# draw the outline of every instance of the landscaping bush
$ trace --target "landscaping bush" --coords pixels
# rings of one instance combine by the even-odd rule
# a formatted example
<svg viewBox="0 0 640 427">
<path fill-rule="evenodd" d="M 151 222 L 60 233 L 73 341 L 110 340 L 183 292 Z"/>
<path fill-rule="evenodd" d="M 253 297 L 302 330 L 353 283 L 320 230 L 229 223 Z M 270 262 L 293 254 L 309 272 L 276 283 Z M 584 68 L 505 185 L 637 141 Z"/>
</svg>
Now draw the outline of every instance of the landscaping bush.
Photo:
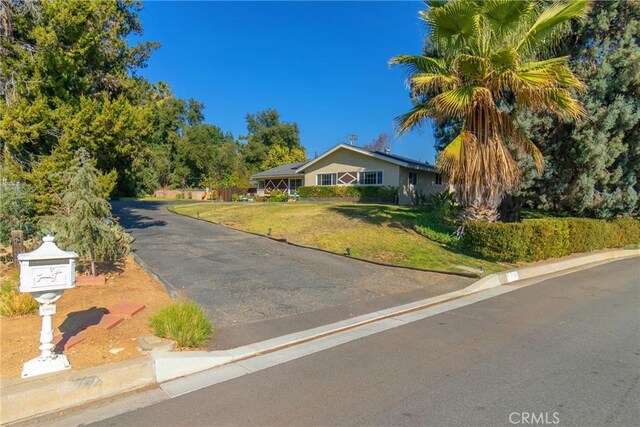
<svg viewBox="0 0 640 427">
<path fill-rule="evenodd" d="M 34 216 L 34 207 L 28 195 L 28 191 L 18 183 L 0 182 L 0 243 L 8 244 L 10 239 L 10 232 L 14 230 L 22 230 L 27 238 L 35 231 Z"/>
<path fill-rule="evenodd" d="M 157 313 L 150 317 L 149 321 L 155 335 L 164 338 L 173 339 L 179 347 L 197 347 L 202 345 L 207 342 L 212 330 L 212 324 L 204 312 L 196 303 L 189 301 L 181 301 L 159 309 Z"/>
<path fill-rule="evenodd" d="M 417 216 L 414 228 L 419 234 L 434 241 L 449 246 L 456 247 L 460 246 L 460 241 L 454 234 L 456 230 L 456 226 L 452 223 L 445 221 L 439 212 L 429 211 Z"/>
<path fill-rule="evenodd" d="M 385 186 L 380 187 L 376 186 L 303 186 L 298 189 L 299 196 L 303 198 L 314 198 L 349 197 L 380 197 L 397 196 L 397 187 Z"/>
<path fill-rule="evenodd" d="M 640 221 L 630 218 L 620 218 L 612 220 L 577 218 L 551 218 L 543 219 L 525 220 L 519 223 L 504 223 L 470 222 L 465 223 L 464 238 L 464 246 L 473 252 L 490 259 L 513 262 L 524 261 L 534 261 L 576 253 L 608 248 L 618 248 L 640 243 Z"/>
<path fill-rule="evenodd" d="M 281 191 L 277 189 L 274 189 L 269 195 L 267 201 L 270 202 L 287 202 L 289 196 Z"/>
<path fill-rule="evenodd" d="M 19 283 L 19 269 L 11 269 L 8 273 L 0 287 L 0 315 L 9 317 L 30 314 L 38 310 L 39 304 L 34 300 L 30 294 L 26 293 L 22 293 L 18 291 Z"/>
</svg>

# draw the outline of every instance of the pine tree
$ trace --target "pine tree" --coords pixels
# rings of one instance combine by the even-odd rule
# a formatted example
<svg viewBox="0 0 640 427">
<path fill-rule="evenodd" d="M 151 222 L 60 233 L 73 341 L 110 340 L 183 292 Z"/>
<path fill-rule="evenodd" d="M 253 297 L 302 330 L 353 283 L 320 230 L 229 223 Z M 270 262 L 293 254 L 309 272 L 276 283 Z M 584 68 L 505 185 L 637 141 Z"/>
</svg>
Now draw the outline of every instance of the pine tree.
<svg viewBox="0 0 640 427">
<path fill-rule="evenodd" d="M 53 218 L 52 226 L 56 234 L 56 238 L 62 247 L 73 250 L 82 258 L 90 262 L 92 275 L 96 275 L 95 262 L 107 259 L 116 259 L 122 252 L 122 243 L 131 241 L 118 225 L 113 223 L 109 204 L 102 196 L 102 188 L 100 184 L 100 176 L 87 151 L 83 147 L 77 151 L 73 165 L 69 170 L 70 179 L 67 188 L 62 197 L 62 205 L 57 215 Z"/>
<path fill-rule="evenodd" d="M 571 68 L 587 85 L 587 91 L 577 96 L 588 111 L 587 119 L 578 123 L 559 120 L 544 114 L 519 116 L 517 121 L 541 148 L 548 163 L 542 178 L 532 180 L 523 195 L 534 207 L 568 212 L 578 215 L 605 217 L 631 214 L 640 211 L 640 1 L 595 1 L 587 20 L 573 28 L 571 35 L 563 40 L 563 54 L 572 56 Z"/>
</svg>

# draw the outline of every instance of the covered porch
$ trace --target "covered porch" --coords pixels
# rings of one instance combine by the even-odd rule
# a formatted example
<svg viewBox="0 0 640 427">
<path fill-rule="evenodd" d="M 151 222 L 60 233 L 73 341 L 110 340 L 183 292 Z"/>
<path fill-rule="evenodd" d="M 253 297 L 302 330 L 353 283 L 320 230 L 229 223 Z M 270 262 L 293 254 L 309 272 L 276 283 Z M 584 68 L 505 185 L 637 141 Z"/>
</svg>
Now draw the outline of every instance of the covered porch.
<svg viewBox="0 0 640 427">
<path fill-rule="evenodd" d="M 303 178 L 299 175 L 295 176 L 281 177 L 269 177 L 256 179 L 257 194 L 260 196 L 266 196 L 276 189 L 281 191 L 286 194 L 292 195 L 296 194 L 299 187 L 303 186 Z"/>
</svg>

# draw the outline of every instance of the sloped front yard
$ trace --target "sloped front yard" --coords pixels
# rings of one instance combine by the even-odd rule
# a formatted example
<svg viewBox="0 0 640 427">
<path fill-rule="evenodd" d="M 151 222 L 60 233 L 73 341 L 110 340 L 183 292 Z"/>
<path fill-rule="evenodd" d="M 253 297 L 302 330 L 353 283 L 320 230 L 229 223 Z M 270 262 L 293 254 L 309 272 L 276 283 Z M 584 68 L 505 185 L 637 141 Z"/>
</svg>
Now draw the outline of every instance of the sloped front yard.
<svg viewBox="0 0 640 427">
<path fill-rule="evenodd" d="M 196 204 L 173 205 L 170 209 L 177 213 L 226 225 L 238 229 L 266 235 L 270 232 L 272 237 L 283 238 L 290 242 L 315 247 L 343 255 L 348 247 L 354 257 L 420 268 L 456 272 L 468 272 L 472 269 L 484 269 L 485 274 L 503 270 L 509 265 L 483 260 L 444 246 L 417 234 L 413 228 L 417 219 L 424 211 L 419 208 L 385 205 L 341 203 L 202 203 Z"/>
</svg>

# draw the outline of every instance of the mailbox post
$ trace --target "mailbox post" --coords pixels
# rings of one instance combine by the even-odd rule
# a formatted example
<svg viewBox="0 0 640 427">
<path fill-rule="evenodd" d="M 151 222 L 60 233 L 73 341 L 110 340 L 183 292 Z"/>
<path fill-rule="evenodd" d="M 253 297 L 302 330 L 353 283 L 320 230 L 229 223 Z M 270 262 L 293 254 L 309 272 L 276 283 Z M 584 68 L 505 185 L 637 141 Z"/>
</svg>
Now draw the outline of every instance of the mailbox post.
<svg viewBox="0 0 640 427">
<path fill-rule="evenodd" d="M 18 260 L 20 264 L 20 291 L 31 293 L 36 301 L 40 303 L 39 313 L 42 317 L 42 328 L 40 338 L 41 355 L 25 363 L 23 367 L 22 378 L 30 377 L 63 370 L 71 368 L 67 356 L 55 354 L 54 350 L 52 317 L 56 312 L 55 302 L 61 297 L 64 290 L 75 287 L 75 261 L 78 256 L 75 252 L 63 251 L 53 243 L 54 238 L 50 236 L 44 236 L 42 245 L 33 252 L 18 255 Z"/>
</svg>

